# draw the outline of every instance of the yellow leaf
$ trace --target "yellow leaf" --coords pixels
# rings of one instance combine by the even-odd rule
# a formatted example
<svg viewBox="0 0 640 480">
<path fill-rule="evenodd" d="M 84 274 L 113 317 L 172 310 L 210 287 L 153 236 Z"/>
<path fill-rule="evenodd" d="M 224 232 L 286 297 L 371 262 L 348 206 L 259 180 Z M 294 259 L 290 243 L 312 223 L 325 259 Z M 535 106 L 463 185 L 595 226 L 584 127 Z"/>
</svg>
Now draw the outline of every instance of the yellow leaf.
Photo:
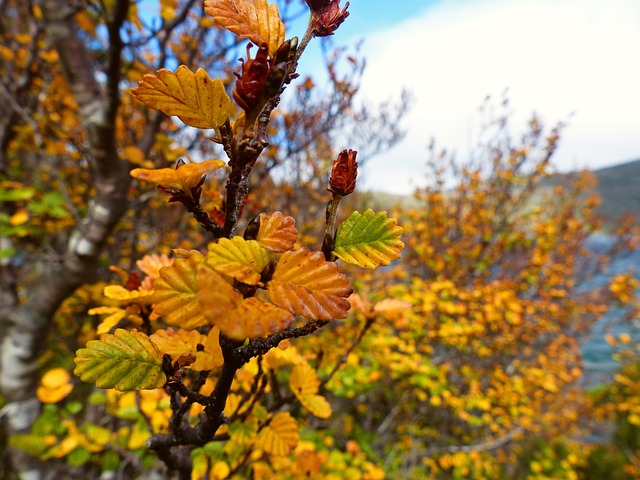
<svg viewBox="0 0 640 480">
<path fill-rule="evenodd" d="M 315 370 L 307 363 L 302 363 L 304 364 L 297 365 L 293 368 L 289 384 L 292 391 L 298 397 L 306 395 L 313 395 L 317 393 L 319 386 L 319 381 Z"/>
<path fill-rule="evenodd" d="M 211 469 L 210 475 L 209 479 L 227 479 L 231 471 L 229 466 L 226 462 L 222 461 L 216 461 L 213 465 Z"/>
<path fill-rule="evenodd" d="M 144 427 L 140 423 L 136 423 L 133 427 L 129 437 L 127 446 L 129 450 L 136 450 L 145 446 L 148 439 L 152 434 Z"/>
<path fill-rule="evenodd" d="M 149 169 L 136 168 L 130 172 L 131 176 L 139 180 L 183 191 L 189 193 L 200 181 L 203 175 L 217 170 L 224 166 L 225 162 L 221 160 L 208 160 L 200 163 L 187 163 L 182 165 L 177 168 Z"/>
<path fill-rule="evenodd" d="M 297 240 L 297 231 L 295 227 L 295 219 L 289 216 L 285 216 L 280 212 L 275 212 L 269 216 L 263 213 L 260 214 L 260 225 L 256 240 L 264 247 L 275 252 L 283 252 L 292 250 Z"/>
<path fill-rule="evenodd" d="M 280 17 L 278 8 L 276 4 L 268 4 L 266 0 L 205 0 L 205 12 L 212 17 L 221 26 L 239 36 L 245 37 L 258 46 L 264 43 L 268 45 L 270 56 L 273 58 L 279 46 L 284 42 L 285 34 L 285 27 Z"/>
<path fill-rule="evenodd" d="M 256 285 L 260 284 L 261 272 L 267 265 L 269 261 L 267 252 L 256 240 L 246 240 L 241 237 L 237 236 L 232 239 L 222 238 L 216 243 L 211 243 L 208 247 L 207 264 L 212 267 L 218 272 L 228 276 L 232 277 L 240 282 L 251 285 Z"/>
<path fill-rule="evenodd" d="M 25 223 L 29 220 L 29 215 L 28 210 L 22 208 L 18 210 L 10 217 L 9 222 L 11 226 L 17 226 L 21 225 Z"/>
<path fill-rule="evenodd" d="M 154 292 L 150 299 L 154 306 L 154 312 L 165 317 L 166 322 L 171 325 L 176 325 L 189 330 L 208 323 L 202 312 L 197 295 L 196 274 L 198 265 L 204 262 L 204 256 L 193 256 L 188 259 L 176 258 L 171 266 L 162 267 L 159 272 L 159 277 L 154 280 Z"/>
<path fill-rule="evenodd" d="M 219 342 L 220 329 L 215 326 L 211 328 L 204 344 L 204 350 L 196 353 L 196 361 L 190 366 L 191 370 L 198 371 L 207 371 L 216 369 L 222 366 L 224 362 L 222 351 Z"/>
<path fill-rule="evenodd" d="M 287 412 L 280 412 L 275 415 L 268 424 L 263 427 L 256 440 L 256 447 L 261 449 L 270 454 L 283 456 L 290 454 L 297 445 L 299 441 L 298 427 L 294 418 Z"/>
<path fill-rule="evenodd" d="M 135 165 L 146 167 L 153 167 L 153 163 L 145 160 L 144 154 L 141 149 L 136 146 L 131 145 L 125 147 L 123 157 L 131 163 Z"/>
<path fill-rule="evenodd" d="M 145 300 L 147 296 L 148 298 L 152 293 L 151 291 L 139 290 L 129 290 L 119 285 L 110 285 L 105 287 L 103 292 L 105 297 L 116 300 L 119 300 L 125 302 Z"/>
<path fill-rule="evenodd" d="M 195 362 L 188 367 L 192 370 L 197 371 L 212 370 L 221 366 L 223 362 L 221 350 L 218 343 L 219 331 L 216 327 L 213 327 L 208 336 L 202 335 L 198 331 L 181 329 L 177 330 L 170 328 L 166 330 L 159 330 L 149 337 L 162 353 L 171 355 L 172 359 L 176 360 L 181 356 L 185 354 L 192 354 L 195 358 Z"/>
<path fill-rule="evenodd" d="M 324 397 L 316 394 L 319 387 L 319 382 L 315 370 L 306 363 L 295 365 L 292 372 L 289 385 L 291 389 L 303 406 L 314 415 L 320 418 L 328 418 L 332 413 L 330 405 Z"/>
<path fill-rule="evenodd" d="M 334 262 L 327 262 L 321 252 L 311 252 L 305 247 L 292 252 L 283 253 L 275 269 L 272 279 L 268 284 L 268 293 L 273 303 L 294 313 L 313 319 L 329 320 L 333 318 L 345 318 L 350 307 L 349 301 L 344 298 L 348 296 L 354 291 L 349 284 L 348 277 L 338 271 L 337 266 Z"/>
<path fill-rule="evenodd" d="M 176 17 L 176 10 L 178 6 L 178 0 L 160 0 L 160 14 L 163 19 L 168 22 L 172 20 Z"/>
<path fill-rule="evenodd" d="M 301 404 L 315 416 L 319 418 L 326 419 L 330 417 L 332 413 L 331 407 L 327 400 L 321 395 L 307 395 L 299 397 Z"/>
<path fill-rule="evenodd" d="M 36 393 L 41 402 L 46 403 L 57 403 L 66 397 L 73 390 L 73 386 L 70 381 L 71 377 L 68 371 L 62 368 L 55 368 L 46 372 L 42 377 Z"/>
<path fill-rule="evenodd" d="M 198 69 L 194 74 L 188 67 L 181 65 L 175 73 L 165 69 L 160 69 L 156 75 L 146 74 L 138 87 L 132 89 L 132 94 L 140 101 L 149 107 L 161 111 L 170 116 L 176 116 L 186 124 L 193 127 L 203 129 L 215 129 L 219 134 L 219 128 L 227 122 L 231 116 L 235 114 L 235 109 L 229 97 L 221 80 L 217 78 L 212 80 L 204 69 Z"/>
<path fill-rule="evenodd" d="M 198 349 L 198 345 L 203 347 L 207 337 L 194 330 L 177 329 L 169 328 L 166 330 L 158 330 L 149 337 L 163 354 L 168 354 L 174 357 L 178 357 L 184 353 L 195 353 Z"/>
<path fill-rule="evenodd" d="M 127 316 L 128 310 L 116 307 L 98 307 L 88 311 L 88 313 L 92 315 L 97 314 L 110 314 L 106 317 L 105 317 L 97 327 L 96 332 L 99 335 L 110 332 L 121 320 Z"/>
</svg>

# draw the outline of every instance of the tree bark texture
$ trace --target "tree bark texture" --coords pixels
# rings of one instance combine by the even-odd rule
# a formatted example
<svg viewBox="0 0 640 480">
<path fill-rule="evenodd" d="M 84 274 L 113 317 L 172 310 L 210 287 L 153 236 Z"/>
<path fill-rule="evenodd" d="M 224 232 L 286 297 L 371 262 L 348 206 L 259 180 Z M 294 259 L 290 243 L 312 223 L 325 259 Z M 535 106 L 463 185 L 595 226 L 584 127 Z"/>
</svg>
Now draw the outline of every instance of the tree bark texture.
<svg viewBox="0 0 640 480">
<path fill-rule="evenodd" d="M 91 201 L 87 215 L 75 228 L 62 261 L 38 275 L 29 285 L 21 285 L 26 292 L 24 300 L 16 305 L 4 305 L 0 313 L 3 336 L 0 351 L 0 388 L 7 402 L 1 413 L 8 436 L 28 432 L 40 411 L 40 404 L 35 394 L 38 381 L 38 360 L 52 323 L 52 318 L 59 305 L 78 287 L 92 277 L 95 272 L 98 258 L 109 235 L 127 208 L 127 194 L 129 185 L 128 164 L 117 155 L 115 122 L 119 101 L 118 83 L 121 69 L 120 63 L 122 44 L 119 31 L 129 6 L 129 0 L 117 0 L 109 32 L 111 46 L 105 87 L 96 80 L 96 71 L 84 41 L 79 36 L 73 9 L 66 0 L 42 0 L 40 4 L 47 27 L 48 39 L 58 52 L 62 68 L 78 106 L 80 115 L 87 130 L 88 146 L 95 194 Z M 21 478 L 31 480 L 48 478 L 37 460 L 13 449 L 11 453 L 13 467 Z"/>
</svg>

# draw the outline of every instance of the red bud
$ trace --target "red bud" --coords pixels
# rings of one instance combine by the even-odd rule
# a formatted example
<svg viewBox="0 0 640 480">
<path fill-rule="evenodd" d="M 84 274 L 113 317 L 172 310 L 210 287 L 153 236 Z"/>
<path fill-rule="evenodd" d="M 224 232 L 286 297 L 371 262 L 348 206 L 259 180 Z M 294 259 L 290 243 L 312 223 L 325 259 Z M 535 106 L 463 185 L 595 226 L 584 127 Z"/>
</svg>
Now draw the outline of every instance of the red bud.
<svg viewBox="0 0 640 480">
<path fill-rule="evenodd" d="M 328 190 L 337 195 L 344 196 L 348 195 L 354 191 L 356 185 L 357 169 L 357 163 L 356 159 L 357 151 L 350 150 L 343 150 L 338 156 L 333 165 Z"/>
</svg>

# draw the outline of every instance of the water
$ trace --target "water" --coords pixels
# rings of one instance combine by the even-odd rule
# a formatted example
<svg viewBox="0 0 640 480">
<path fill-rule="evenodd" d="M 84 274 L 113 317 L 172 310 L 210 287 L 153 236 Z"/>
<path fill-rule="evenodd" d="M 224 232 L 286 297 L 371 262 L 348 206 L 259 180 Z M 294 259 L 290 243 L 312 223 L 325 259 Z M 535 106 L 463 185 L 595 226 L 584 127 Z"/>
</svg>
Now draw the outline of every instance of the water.
<svg viewBox="0 0 640 480">
<path fill-rule="evenodd" d="M 620 307 L 613 307 L 594 324 L 591 335 L 581 341 L 581 350 L 583 358 L 584 377 L 581 383 L 586 386 L 594 386 L 609 381 L 619 366 L 614 358 L 617 348 L 611 346 L 605 339 L 606 334 L 618 335 L 622 333 L 628 333 L 632 338 L 634 342 L 640 341 L 637 328 L 624 319 L 628 310 Z M 640 279 L 640 251 L 633 251 L 620 254 L 613 259 L 605 272 L 594 276 L 580 285 L 579 290 L 588 291 L 602 286 L 614 276 L 629 272 L 633 273 L 636 278 Z M 602 234 L 595 234 L 587 240 L 589 249 L 596 254 L 605 252 L 615 244 L 613 237 Z"/>
</svg>

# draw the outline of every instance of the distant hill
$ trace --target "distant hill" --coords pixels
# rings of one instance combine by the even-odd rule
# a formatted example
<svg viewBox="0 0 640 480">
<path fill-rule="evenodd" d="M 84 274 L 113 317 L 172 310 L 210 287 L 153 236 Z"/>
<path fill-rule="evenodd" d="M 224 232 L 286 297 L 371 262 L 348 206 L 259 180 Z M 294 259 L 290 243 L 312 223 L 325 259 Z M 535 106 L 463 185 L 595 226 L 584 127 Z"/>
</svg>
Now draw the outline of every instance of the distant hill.
<svg viewBox="0 0 640 480">
<path fill-rule="evenodd" d="M 602 199 L 602 203 L 599 209 L 602 220 L 606 223 L 613 221 L 625 214 L 630 214 L 640 221 L 640 159 L 604 168 L 598 169 L 593 172 L 596 176 L 598 180 L 598 185 L 597 190 Z"/>
<path fill-rule="evenodd" d="M 605 230 L 613 225 L 617 219 L 623 215 L 631 214 L 640 222 L 640 159 L 594 170 L 593 171 L 598 181 L 597 192 L 603 201 L 598 209 L 599 215 Z M 396 195 L 380 192 L 361 192 L 348 200 L 353 208 L 371 208 L 375 210 L 391 210 L 399 206 L 410 208 L 420 206 L 412 195 Z M 554 175 L 542 182 L 540 192 L 534 198 L 534 203 L 541 201 L 542 195 L 555 185 L 566 182 L 571 173 Z"/>
</svg>

